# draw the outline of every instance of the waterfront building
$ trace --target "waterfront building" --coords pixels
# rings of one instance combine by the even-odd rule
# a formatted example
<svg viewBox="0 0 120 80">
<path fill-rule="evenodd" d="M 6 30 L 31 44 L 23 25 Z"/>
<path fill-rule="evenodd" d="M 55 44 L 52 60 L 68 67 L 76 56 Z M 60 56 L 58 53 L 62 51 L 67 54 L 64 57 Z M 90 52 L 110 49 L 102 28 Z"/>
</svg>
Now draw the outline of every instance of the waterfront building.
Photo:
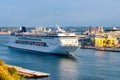
<svg viewBox="0 0 120 80">
<path fill-rule="evenodd" d="M 119 43 L 117 39 L 118 38 L 108 37 L 109 38 L 101 37 L 95 37 L 95 46 L 98 47 L 114 47 L 118 45 Z"/>
</svg>

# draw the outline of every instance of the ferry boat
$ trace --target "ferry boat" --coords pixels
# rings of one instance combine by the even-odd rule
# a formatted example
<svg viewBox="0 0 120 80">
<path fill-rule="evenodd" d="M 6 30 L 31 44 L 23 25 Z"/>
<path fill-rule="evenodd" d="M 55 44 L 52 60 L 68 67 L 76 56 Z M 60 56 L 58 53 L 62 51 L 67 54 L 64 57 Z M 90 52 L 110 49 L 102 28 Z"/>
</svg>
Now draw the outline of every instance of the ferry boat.
<svg viewBox="0 0 120 80">
<path fill-rule="evenodd" d="M 35 31 L 33 32 L 27 32 L 25 28 L 26 27 L 22 27 L 20 30 L 15 32 L 11 33 L 9 40 L 9 45 L 10 47 L 22 49 L 35 51 L 40 52 L 54 54 L 72 55 L 79 49 L 78 38 L 75 33 L 69 33 L 58 27 L 57 26 L 57 30 L 54 32 L 50 31 L 48 32 L 44 32 L 44 31 L 39 33 Z"/>
</svg>

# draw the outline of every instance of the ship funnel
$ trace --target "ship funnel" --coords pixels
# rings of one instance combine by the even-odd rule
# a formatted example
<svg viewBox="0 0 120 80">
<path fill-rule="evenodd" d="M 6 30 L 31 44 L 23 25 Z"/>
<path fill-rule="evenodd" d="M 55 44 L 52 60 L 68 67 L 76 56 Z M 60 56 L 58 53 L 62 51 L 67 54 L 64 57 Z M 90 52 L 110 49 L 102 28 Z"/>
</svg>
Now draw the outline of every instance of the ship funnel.
<svg viewBox="0 0 120 80">
<path fill-rule="evenodd" d="M 27 32 L 25 27 L 23 26 L 20 27 L 20 32 Z"/>
</svg>

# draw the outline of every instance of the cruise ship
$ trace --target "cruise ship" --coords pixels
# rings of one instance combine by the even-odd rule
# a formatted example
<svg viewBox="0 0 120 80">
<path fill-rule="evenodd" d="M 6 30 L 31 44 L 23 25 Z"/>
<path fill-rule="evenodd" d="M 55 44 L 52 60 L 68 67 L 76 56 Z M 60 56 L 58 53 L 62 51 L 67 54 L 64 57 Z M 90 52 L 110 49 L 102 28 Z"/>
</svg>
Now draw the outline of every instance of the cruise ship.
<svg viewBox="0 0 120 80">
<path fill-rule="evenodd" d="M 15 48 L 29 50 L 45 53 L 56 54 L 68 55 L 72 55 L 79 49 L 78 38 L 75 33 L 69 33 L 59 27 L 57 27 L 56 31 L 50 31 L 52 30 L 39 32 L 38 31 L 34 31 L 30 32 L 26 31 L 26 28 L 25 27 L 21 27 L 20 30 L 12 33 L 11 34 L 9 38 L 9 46 Z"/>
</svg>

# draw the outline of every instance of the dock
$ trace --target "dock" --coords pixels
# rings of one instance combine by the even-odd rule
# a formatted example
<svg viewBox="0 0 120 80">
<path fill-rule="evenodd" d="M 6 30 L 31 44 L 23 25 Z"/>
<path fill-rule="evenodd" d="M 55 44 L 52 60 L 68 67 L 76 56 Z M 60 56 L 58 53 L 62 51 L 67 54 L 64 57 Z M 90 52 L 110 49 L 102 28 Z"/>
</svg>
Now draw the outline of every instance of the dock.
<svg viewBox="0 0 120 80">
<path fill-rule="evenodd" d="M 120 47 L 110 47 L 112 48 L 108 47 L 96 47 L 95 50 L 101 51 L 105 51 L 116 52 L 120 52 Z"/>
<path fill-rule="evenodd" d="M 25 76 L 25 78 L 40 78 L 47 77 L 51 74 L 48 73 L 40 72 L 27 69 L 21 67 L 10 65 L 6 65 L 9 67 L 13 67 L 17 70 L 17 74 L 21 76 Z"/>
<path fill-rule="evenodd" d="M 82 49 L 95 49 L 95 47 L 93 46 L 86 46 L 82 45 L 81 48 Z"/>
</svg>

